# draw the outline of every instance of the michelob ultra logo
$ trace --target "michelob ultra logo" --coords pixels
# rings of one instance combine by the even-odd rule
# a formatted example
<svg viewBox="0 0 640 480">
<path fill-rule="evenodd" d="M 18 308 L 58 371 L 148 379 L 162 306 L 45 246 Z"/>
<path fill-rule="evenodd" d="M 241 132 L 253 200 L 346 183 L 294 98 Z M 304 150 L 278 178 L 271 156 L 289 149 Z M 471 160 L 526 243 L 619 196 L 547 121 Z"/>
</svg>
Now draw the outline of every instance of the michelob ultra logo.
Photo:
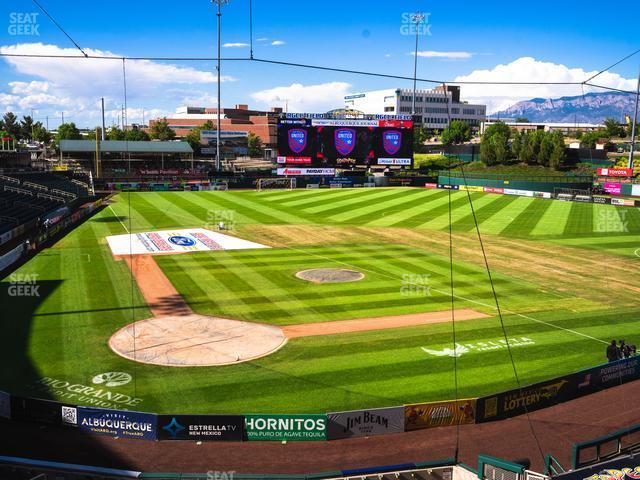
<svg viewBox="0 0 640 480">
<path fill-rule="evenodd" d="M 277 441 L 288 440 L 298 441 L 321 440 L 326 440 L 326 415 L 245 415 L 245 427 L 248 440 L 273 440 Z"/>
</svg>

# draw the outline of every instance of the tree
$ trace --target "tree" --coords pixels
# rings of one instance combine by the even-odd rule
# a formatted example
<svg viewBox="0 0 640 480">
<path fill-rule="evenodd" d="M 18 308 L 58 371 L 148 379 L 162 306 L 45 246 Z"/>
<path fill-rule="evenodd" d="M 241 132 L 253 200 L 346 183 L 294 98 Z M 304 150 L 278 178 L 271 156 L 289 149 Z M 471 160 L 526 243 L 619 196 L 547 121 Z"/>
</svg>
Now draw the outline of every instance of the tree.
<svg viewBox="0 0 640 480">
<path fill-rule="evenodd" d="M 489 166 L 499 163 L 505 163 L 511 156 L 511 152 L 509 144 L 509 140 L 511 135 L 511 129 L 503 122 L 496 122 L 488 127 L 485 131 L 482 137 L 480 149 L 482 162 Z"/>
<path fill-rule="evenodd" d="M 626 134 L 624 126 L 620 125 L 618 121 L 613 118 L 608 118 L 604 120 L 604 129 L 607 133 L 608 137 L 611 138 L 617 137 L 624 138 Z"/>
<path fill-rule="evenodd" d="M 566 159 L 566 152 L 564 138 L 563 134 L 560 132 L 555 132 L 552 134 L 552 138 L 553 148 L 550 156 L 549 163 L 549 167 L 557 170 L 564 163 Z"/>
<path fill-rule="evenodd" d="M 523 139 L 523 135 L 521 132 L 517 131 L 513 133 L 513 139 L 511 147 L 512 149 L 513 155 L 517 158 L 519 158 L 520 152 L 522 148 Z"/>
<path fill-rule="evenodd" d="M 149 141 L 150 139 L 149 135 L 145 131 L 138 128 L 133 128 L 126 131 L 125 135 L 125 139 L 129 141 Z"/>
<path fill-rule="evenodd" d="M 413 132 L 414 134 L 414 150 L 419 151 L 423 147 L 425 142 L 427 141 L 430 136 L 430 133 L 428 129 L 421 127 L 415 127 Z"/>
<path fill-rule="evenodd" d="M 154 122 L 150 129 L 150 137 L 154 139 L 163 140 L 171 140 L 175 138 L 175 132 L 169 127 L 168 122 L 165 118 Z"/>
<path fill-rule="evenodd" d="M 252 132 L 249 132 L 247 140 L 248 150 L 248 156 L 253 157 L 262 156 L 262 141 L 260 137 Z"/>
<path fill-rule="evenodd" d="M 33 132 L 33 140 L 47 144 L 51 141 L 52 137 L 50 132 L 45 128 L 41 125 L 35 125 Z"/>
<path fill-rule="evenodd" d="M 106 137 L 108 140 L 115 141 L 120 141 L 125 140 L 125 132 L 116 125 L 115 125 L 111 127 L 107 133 Z"/>
<path fill-rule="evenodd" d="M 472 137 L 470 128 L 467 122 L 460 120 L 453 120 L 450 124 L 450 126 L 444 129 L 441 135 L 441 138 L 444 145 L 460 144 L 469 141 Z"/>
<path fill-rule="evenodd" d="M 17 119 L 16 115 L 11 112 L 7 112 L 3 117 L 3 128 L 11 137 L 15 138 L 19 138 L 20 131 L 20 127 L 18 123 L 17 124 Z"/>
<path fill-rule="evenodd" d="M 31 140 L 33 135 L 34 124 L 32 116 L 23 116 L 23 118 L 20 122 L 19 129 L 19 134 L 22 139 L 26 139 Z"/>
<path fill-rule="evenodd" d="M 610 137 L 606 129 L 600 129 L 599 130 L 583 133 L 581 140 L 581 144 L 584 148 L 595 149 L 596 145 L 599 140 L 610 140 Z"/>
<path fill-rule="evenodd" d="M 61 140 L 76 140 L 83 139 L 78 129 L 75 124 L 76 123 L 70 122 L 72 123 L 64 123 L 59 126 L 58 129 L 56 140 L 58 142 Z"/>
<path fill-rule="evenodd" d="M 545 132 L 541 137 L 539 152 L 537 158 L 537 163 L 544 166 L 549 166 L 551 155 L 554 148 L 553 140 L 551 135 Z"/>
</svg>

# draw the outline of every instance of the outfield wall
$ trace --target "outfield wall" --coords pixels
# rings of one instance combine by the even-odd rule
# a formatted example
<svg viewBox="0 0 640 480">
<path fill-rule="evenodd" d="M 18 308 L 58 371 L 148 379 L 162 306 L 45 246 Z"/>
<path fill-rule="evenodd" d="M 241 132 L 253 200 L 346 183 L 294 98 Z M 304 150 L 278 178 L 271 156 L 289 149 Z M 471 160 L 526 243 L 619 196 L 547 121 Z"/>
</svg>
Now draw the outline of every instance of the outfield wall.
<svg viewBox="0 0 640 480">
<path fill-rule="evenodd" d="M 628 382 L 640 379 L 640 356 L 601 365 L 511 390 L 478 398 L 404 405 L 400 406 L 318 414 L 172 415 L 159 415 L 152 413 L 84 407 L 55 401 L 22 397 L 0 392 L 0 417 L 22 421 L 33 421 L 51 425 L 75 428 L 90 434 L 149 440 L 238 441 L 320 441 L 396 433 L 435 427 L 480 423 L 505 419 L 574 399 Z"/>
</svg>

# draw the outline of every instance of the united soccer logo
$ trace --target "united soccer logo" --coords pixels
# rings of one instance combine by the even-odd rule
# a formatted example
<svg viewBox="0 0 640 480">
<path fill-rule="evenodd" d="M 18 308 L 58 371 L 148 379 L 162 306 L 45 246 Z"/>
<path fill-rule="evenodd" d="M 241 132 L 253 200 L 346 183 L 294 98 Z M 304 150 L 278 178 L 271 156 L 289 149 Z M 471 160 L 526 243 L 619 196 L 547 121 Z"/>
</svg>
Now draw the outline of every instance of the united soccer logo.
<svg viewBox="0 0 640 480">
<path fill-rule="evenodd" d="M 346 156 L 350 154 L 354 150 L 356 143 L 356 130 L 348 128 L 334 130 L 334 141 L 336 149 L 341 155 Z"/>
<path fill-rule="evenodd" d="M 192 239 L 188 237 L 182 236 L 171 236 L 168 240 L 175 245 L 179 246 L 186 247 L 194 246 L 196 242 Z"/>
<path fill-rule="evenodd" d="M 395 130 L 391 130 L 383 133 L 383 147 L 386 152 L 390 155 L 394 155 L 400 150 L 402 141 L 402 135 L 400 131 Z"/>
<path fill-rule="evenodd" d="M 289 147 L 294 153 L 298 154 L 302 152 L 306 148 L 307 142 L 307 131 L 300 129 L 292 129 L 288 131 L 288 143 Z"/>
</svg>

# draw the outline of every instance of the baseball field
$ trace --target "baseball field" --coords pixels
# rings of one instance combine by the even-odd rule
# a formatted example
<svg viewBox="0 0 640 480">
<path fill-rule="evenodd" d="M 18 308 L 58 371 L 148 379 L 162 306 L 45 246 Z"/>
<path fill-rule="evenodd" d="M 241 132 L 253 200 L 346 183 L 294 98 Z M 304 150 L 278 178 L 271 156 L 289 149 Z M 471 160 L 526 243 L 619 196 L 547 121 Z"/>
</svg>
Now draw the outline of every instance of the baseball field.
<svg viewBox="0 0 640 480">
<path fill-rule="evenodd" d="M 457 362 L 458 398 L 472 397 L 516 387 L 513 367 L 505 342 L 505 331 L 521 383 L 531 383 L 604 362 L 606 345 L 613 337 L 640 345 L 640 211 L 636 208 L 564 202 L 502 195 L 403 188 L 329 190 L 121 193 L 107 207 L 2 281 L 0 334 L 2 338 L 0 390 L 34 397 L 160 413 L 317 413 L 455 398 L 454 366 Z M 308 324 L 315 333 L 290 337 L 278 351 L 250 361 L 224 366 L 168 367 L 131 361 L 113 352 L 108 343 L 112 335 L 132 323 L 156 315 L 147 298 L 156 284 L 175 288 L 173 303 L 196 314 L 290 328 Z M 199 228 L 215 229 L 220 220 L 231 229 L 224 233 L 271 248 L 224 250 L 153 256 L 160 273 L 148 272 L 144 287 L 123 258 L 113 254 L 105 238 L 120 234 Z M 313 283 L 296 278 L 298 272 L 317 268 L 340 268 L 362 273 L 362 280 L 343 283 Z M 505 329 L 501 325 L 475 227 L 470 201 L 473 205 L 489 263 Z M 319 325 L 358 319 L 364 327 L 328 334 Z M 428 322 L 403 327 L 397 318 L 430 318 Z M 449 222 L 453 239 L 453 297 L 451 293 Z M 125 373 L 128 381 L 101 375 L 109 372 Z M 449 316 L 452 306 L 461 316 L 454 324 Z"/>
</svg>

